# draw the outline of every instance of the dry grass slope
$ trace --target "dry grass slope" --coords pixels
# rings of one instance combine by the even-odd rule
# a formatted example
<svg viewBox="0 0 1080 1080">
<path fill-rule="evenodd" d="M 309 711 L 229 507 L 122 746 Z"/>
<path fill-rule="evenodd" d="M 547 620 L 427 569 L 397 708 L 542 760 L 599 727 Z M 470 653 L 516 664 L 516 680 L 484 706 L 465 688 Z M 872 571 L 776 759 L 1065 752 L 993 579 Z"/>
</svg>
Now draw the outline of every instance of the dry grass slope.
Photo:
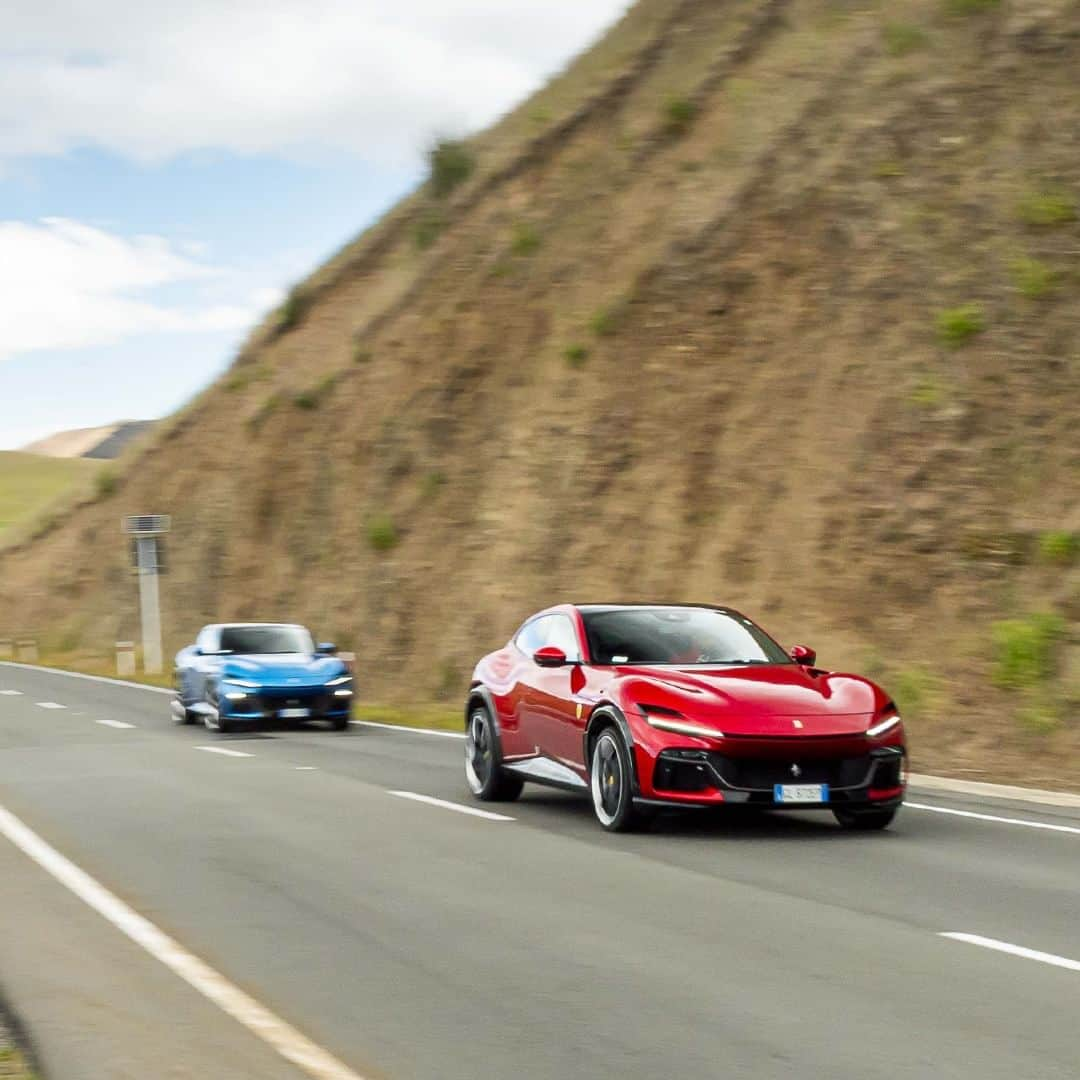
<svg viewBox="0 0 1080 1080">
<path fill-rule="evenodd" d="M 175 527 L 165 601 L 173 646 L 210 618 L 302 618 L 361 654 L 367 694 L 378 701 L 455 700 L 477 654 L 503 641 L 524 613 L 551 600 L 626 596 L 725 601 L 756 614 L 785 641 L 809 640 L 829 666 L 866 669 L 892 689 L 911 719 L 918 768 L 1080 789 L 1080 277 L 1080 7 L 1072 0 L 1018 0 L 1006 5 L 828 0 L 642 0 L 607 38 L 537 96 L 467 146 L 474 165 L 451 190 L 420 190 L 301 286 L 288 310 L 256 331 L 226 378 L 160 431 L 110 494 L 0 558 L 0 631 L 39 626 L 56 655 L 105 655 L 110 641 L 135 633 L 135 600 L 116 523 L 123 512 L 171 512 Z"/>
</svg>

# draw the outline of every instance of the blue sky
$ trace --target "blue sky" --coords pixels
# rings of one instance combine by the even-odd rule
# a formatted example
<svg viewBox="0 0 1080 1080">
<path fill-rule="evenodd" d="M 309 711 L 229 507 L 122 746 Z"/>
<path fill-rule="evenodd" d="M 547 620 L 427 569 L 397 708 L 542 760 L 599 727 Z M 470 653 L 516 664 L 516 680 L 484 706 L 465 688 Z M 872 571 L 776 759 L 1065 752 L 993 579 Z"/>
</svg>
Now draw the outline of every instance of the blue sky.
<svg viewBox="0 0 1080 1080">
<path fill-rule="evenodd" d="M 14 448 L 54 431 L 164 415 L 188 399 L 225 367 L 253 322 L 277 302 L 284 290 L 377 217 L 422 178 L 423 149 L 437 133 L 464 133 L 490 122 L 574 56 L 626 7 L 625 0 L 414 0 L 260 0 L 190 0 L 185 6 L 130 0 L 12 0 L 0 10 L 0 449 Z"/>
</svg>

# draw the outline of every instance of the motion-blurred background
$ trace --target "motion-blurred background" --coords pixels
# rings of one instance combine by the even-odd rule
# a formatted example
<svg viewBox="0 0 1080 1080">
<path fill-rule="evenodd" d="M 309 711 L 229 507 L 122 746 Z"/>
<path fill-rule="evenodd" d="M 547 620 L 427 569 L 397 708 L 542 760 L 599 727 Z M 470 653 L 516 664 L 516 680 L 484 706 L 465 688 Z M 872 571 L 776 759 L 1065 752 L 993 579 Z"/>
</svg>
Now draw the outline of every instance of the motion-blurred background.
<svg viewBox="0 0 1080 1080">
<path fill-rule="evenodd" d="M 0 457 L 0 633 L 36 635 L 45 659 L 92 668 L 107 663 L 114 641 L 137 636 L 137 596 L 119 523 L 125 513 L 171 514 L 169 573 L 162 582 L 168 650 L 214 619 L 303 620 L 354 652 L 368 701 L 456 706 L 477 656 L 504 641 L 526 613 L 556 600 L 696 600 L 741 606 L 787 644 L 805 640 L 828 667 L 861 669 L 895 694 L 911 727 L 914 766 L 1057 787 L 1080 784 L 1080 5 L 1071 0 L 641 0 L 589 49 L 524 102 L 479 131 L 622 11 L 620 3 L 436 4 L 409 0 L 387 32 L 346 48 L 344 7 L 282 4 L 261 15 L 240 4 L 172 13 L 185 30 L 162 68 L 115 55 L 108 40 L 70 47 L 50 81 L 29 82 L 16 53 L 0 139 L 0 263 L 8 297 L 25 295 L 17 254 L 47 247 L 46 273 L 103 244 L 118 264 L 105 297 L 58 276 L 55 298 L 0 315 L 0 442 L 12 448 L 45 434 L 33 370 L 49 370 L 48 429 L 156 414 L 213 375 L 252 314 L 276 300 L 217 379 L 104 465 L 68 459 L 49 508 L 12 493 L 42 458 Z M 104 193 L 143 190 L 118 161 L 182 188 L 190 235 L 169 234 L 161 208 L 114 227 L 76 219 L 80 175 Z M 29 139 L 23 89 L 54 105 L 66 79 L 99 95 Z M 82 340 L 75 331 L 112 300 L 153 308 L 130 334 L 107 322 Z M 310 264 L 413 183 L 414 191 L 314 271 Z M 28 57 L 49 46 L 41 19 L 14 15 Z M 126 396 L 132 381 L 169 387 L 162 396 Z M 201 245 L 229 243 L 235 274 Z M 40 194 L 66 167 L 53 210 Z M 236 155 L 206 172 L 231 138 Z M 215 43 L 197 63 L 190 41 Z M 332 108 L 310 107 L 340 86 Z"/>
</svg>

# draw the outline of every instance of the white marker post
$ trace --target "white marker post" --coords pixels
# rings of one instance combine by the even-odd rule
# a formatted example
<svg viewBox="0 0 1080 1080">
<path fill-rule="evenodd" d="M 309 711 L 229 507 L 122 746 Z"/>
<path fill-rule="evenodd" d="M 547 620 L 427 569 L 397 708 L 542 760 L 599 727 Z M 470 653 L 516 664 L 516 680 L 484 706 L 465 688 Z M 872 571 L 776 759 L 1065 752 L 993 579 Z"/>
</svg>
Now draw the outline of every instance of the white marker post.
<svg viewBox="0 0 1080 1080">
<path fill-rule="evenodd" d="M 141 624 L 143 643 L 143 669 L 147 674 L 159 674 L 163 671 L 162 637 L 160 610 L 159 578 L 164 562 L 160 538 L 170 530 L 170 517 L 162 515 L 139 515 L 124 519 L 124 531 L 133 538 L 133 567 L 139 578 Z"/>
</svg>

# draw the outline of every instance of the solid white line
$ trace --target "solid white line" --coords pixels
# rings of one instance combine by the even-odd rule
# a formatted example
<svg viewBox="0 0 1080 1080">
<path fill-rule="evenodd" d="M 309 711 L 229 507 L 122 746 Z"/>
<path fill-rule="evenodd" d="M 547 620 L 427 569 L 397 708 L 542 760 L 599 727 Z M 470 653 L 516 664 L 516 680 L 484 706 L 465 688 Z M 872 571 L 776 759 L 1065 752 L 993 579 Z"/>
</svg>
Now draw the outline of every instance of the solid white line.
<svg viewBox="0 0 1080 1080">
<path fill-rule="evenodd" d="M 135 728 L 135 725 L 125 722 L 108 719 L 100 719 L 95 721 L 99 725 L 105 726 L 118 729 L 131 729 Z"/>
<path fill-rule="evenodd" d="M 1030 802 L 1045 805 L 1075 808 L 1080 808 L 1080 794 L 954 779 L 914 773 L 909 776 L 909 788 L 921 789 L 927 792 L 942 792 L 988 798 Z"/>
<path fill-rule="evenodd" d="M 214 746 L 196 746 L 194 749 L 205 752 L 238 758 L 248 758 L 256 756 L 250 753 L 233 750 L 227 748 Z"/>
<path fill-rule="evenodd" d="M 354 720 L 349 722 L 355 726 L 370 727 L 408 734 L 432 736 L 456 739 L 465 739 L 465 733 L 461 733 L 432 729 L 421 728 L 367 721 L 358 721 Z"/>
<path fill-rule="evenodd" d="M 174 690 L 109 677 L 99 676 L 38 665 L 28 664 L 10 661 L 0 661 L 0 667 L 8 667 L 35 672 L 60 675 L 65 677 L 131 688 L 161 694 L 174 694 Z"/>
<path fill-rule="evenodd" d="M 1053 954 L 1043 952 L 972 934 L 952 932 L 942 932 L 938 936 L 979 946 L 996 951 L 1040 962 L 1068 970 L 1080 972 L 1080 961 L 1070 959 Z"/>
<path fill-rule="evenodd" d="M 55 710 L 66 709 L 67 706 L 55 702 L 47 701 L 36 702 L 36 706 L 46 709 Z"/>
<path fill-rule="evenodd" d="M 6 689 L 4 690 L 0 690 L 0 696 L 22 696 L 22 691 L 15 690 L 11 689 Z"/>
<path fill-rule="evenodd" d="M 459 813 L 495 821 L 514 821 L 513 817 L 469 807 L 416 793 L 404 791 L 389 791 L 388 794 L 398 797 L 438 807 Z"/>
<path fill-rule="evenodd" d="M 1080 827 L 1063 825 L 998 816 L 950 808 L 910 802 L 905 802 L 903 807 L 913 809 L 984 821 L 1076 835 L 1080 835 Z"/>
<path fill-rule="evenodd" d="M 6 809 L 0 806 L 0 832 L 34 862 L 125 935 L 282 1056 L 315 1080 L 363 1080 L 358 1074 L 233 984 L 121 900 L 52 847 Z"/>
</svg>

